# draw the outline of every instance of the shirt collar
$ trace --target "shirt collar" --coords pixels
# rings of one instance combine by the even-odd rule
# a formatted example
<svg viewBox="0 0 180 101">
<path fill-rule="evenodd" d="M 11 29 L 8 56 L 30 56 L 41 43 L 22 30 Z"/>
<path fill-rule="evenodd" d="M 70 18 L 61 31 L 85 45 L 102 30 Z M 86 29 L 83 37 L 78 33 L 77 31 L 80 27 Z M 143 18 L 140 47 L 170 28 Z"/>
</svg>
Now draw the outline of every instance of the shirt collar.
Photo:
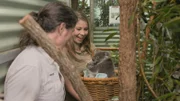
<svg viewBox="0 0 180 101">
<path fill-rule="evenodd" d="M 49 63 L 52 64 L 55 62 L 47 53 L 43 48 L 39 47 L 37 49 L 42 55 L 46 57 Z"/>
<path fill-rule="evenodd" d="M 60 72 L 59 68 L 60 68 L 58 64 L 51 58 L 43 48 L 39 47 L 37 49 L 46 59 L 47 57 L 47 61 L 52 65 L 56 65 L 55 66 L 57 69 L 60 74 Z"/>
</svg>

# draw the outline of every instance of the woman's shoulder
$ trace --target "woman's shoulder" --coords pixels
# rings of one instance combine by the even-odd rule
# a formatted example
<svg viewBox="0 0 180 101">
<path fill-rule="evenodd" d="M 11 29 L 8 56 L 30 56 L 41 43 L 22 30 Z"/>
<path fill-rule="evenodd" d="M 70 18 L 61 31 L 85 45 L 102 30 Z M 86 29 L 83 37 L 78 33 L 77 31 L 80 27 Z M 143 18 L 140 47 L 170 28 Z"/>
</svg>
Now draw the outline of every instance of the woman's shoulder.
<svg viewBox="0 0 180 101">
<path fill-rule="evenodd" d="M 28 46 L 30 47 L 26 47 L 23 51 L 19 53 L 17 57 L 15 58 L 14 62 L 19 63 L 28 64 L 26 65 L 30 64 L 28 65 L 37 64 L 38 64 L 40 55 L 40 53 L 37 49 L 39 48 L 34 46 Z"/>
<path fill-rule="evenodd" d="M 38 57 L 39 54 L 38 47 L 34 46 L 29 46 L 25 48 L 18 56 L 21 57 L 25 57 L 32 58 L 35 57 L 33 58 Z"/>
</svg>

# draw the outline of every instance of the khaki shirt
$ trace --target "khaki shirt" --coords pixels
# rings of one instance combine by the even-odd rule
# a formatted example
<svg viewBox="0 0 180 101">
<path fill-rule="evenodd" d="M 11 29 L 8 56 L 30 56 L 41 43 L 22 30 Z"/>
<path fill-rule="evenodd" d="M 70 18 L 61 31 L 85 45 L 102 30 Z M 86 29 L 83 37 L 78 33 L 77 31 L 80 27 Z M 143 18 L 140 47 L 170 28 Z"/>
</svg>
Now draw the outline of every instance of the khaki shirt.
<svg viewBox="0 0 180 101">
<path fill-rule="evenodd" d="M 8 71 L 5 82 L 5 101 L 64 101 L 65 96 L 64 85 L 64 79 L 60 72 L 59 71 L 59 67 L 57 64 L 42 48 L 34 46 L 29 46 L 18 55 L 11 65 Z"/>
</svg>

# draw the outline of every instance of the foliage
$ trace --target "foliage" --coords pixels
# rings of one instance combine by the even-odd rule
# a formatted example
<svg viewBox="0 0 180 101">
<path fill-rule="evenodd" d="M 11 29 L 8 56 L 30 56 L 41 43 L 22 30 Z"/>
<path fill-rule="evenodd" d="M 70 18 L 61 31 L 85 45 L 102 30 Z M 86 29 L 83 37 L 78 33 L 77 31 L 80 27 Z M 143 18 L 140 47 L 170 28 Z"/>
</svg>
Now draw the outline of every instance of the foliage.
<svg viewBox="0 0 180 101">
<path fill-rule="evenodd" d="M 177 64 L 179 64 L 180 56 L 178 48 L 179 49 L 180 48 L 178 44 L 176 44 L 180 42 L 178 35 L 179 31 L 175 30 L 179 27 L 179 22 L 180 20 L 175 22 L 174 20 L 179 18 L 180 16 L 180 6 L 173 2 L 171 2 L 167 0 L 162 0 L 156 4 L 155 8 L 153 8 L 153 3 L 151 2 L 147 2 L 146 5 L 140 6 L 143 8 L 141 12 L 140 18 L 143 17 L 147 19 L 153 16 L 154 18 L 151 23 L 146 25 L 150 27 L 151 32 L 150 30 L 149 40 L 145 40 L 148 44 L 152 45 L 152 50 L 150 51 L 151 55 L 147 57 L 146 61 L 147 61 L 153 65 L 150 67 L 152 71 L 152 76 L 149 80 L 152 87 L 155 92 L 159 97 L 158 99 L 160 100 L 171 101 L 177 101 L 175 94 L 179 92 L 174 92 L 174 86 L 176 85 L 175 80 L 171 78 L 171 75 L 174 71 Z M 143 15 L 144 12 L 147 12 L 147 15 Z M 144 22 L 148 22 L 148 20 L 144 20 Z M 142 35 L 143 38 L 146 35 Z M 145 4 L 145 3 L 146 2 L 142 3 Z M 145 34 L 145 29 L 144 32 Z"/>
<path fill-rule="evenodd" d="M 90 17 L 90 6 L 88 4 L 88 0 L 84 0 L 83 2 L 83 0 L 79 0 L 78 10 L 84 11 L 83 12 L 87 15 L 85 16 Z"/>
<path fill-rule="evenodd" d="M 140 65 L 141 63 L 139 62 L 141 58 L 140 54 L 145 51 L 145 57 L 143 61 L 144 65 L 143 69 L 145 70 L 145 74 L 148 81 L 148 82 L 157 96 L 156 98 L 148 89 L 148 87 L 143 78 L 141 74 L 137 75 L 138 83 L 137 100 L 146 101 L 179 101 L 179 92 L 178 91 L 180 88 L 177 88 L 177 86 L 180 86 L 180 81 L 178 80 L 173 79 L 171 76 L 175 70 L 176 66 L 179 65 L 180 55 L 180 43 L 180 9 L 179 0 L 140 0 L 139 3 L 137 13 L 139 16 L 138 18 L 140 22 L 139 24 L 140 28 L 140 31 L 136 34 L 140 36 L 137 39 L 139 43 L 137 43 L 137 56 L 137 70 L 140 71 Z M 113 37 L 116 33 L 113 33 L 107 37 L 106 40 L 108 40 Z M 147 44 L 148 47 L 143 47 L 144 44 Z M 150 29 L 149 33 L 146 29 Z M 147 48 L 145 49 L 143 51 L 143 48 Z"/>
</svg>

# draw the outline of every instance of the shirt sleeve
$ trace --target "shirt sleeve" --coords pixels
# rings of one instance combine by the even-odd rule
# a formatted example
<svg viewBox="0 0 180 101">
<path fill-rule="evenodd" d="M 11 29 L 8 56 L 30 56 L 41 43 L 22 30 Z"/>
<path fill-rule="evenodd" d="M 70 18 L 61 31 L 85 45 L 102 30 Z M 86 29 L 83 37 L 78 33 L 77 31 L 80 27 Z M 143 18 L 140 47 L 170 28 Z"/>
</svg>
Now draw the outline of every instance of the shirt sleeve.
<svg viewBox="0 0 180 101">
<path fill-rule="evenodd" d="M 40 89 L 40 76 L 39 69 L 37 67 L 29 66 L 26 66 L 22 67 L 20 70 L 16 70 L 13 74 L 11 70 L 7 75 L 5 83 L 5 101 L 35 101 L 36 98 L 39 93 Z"/>
</svg>

